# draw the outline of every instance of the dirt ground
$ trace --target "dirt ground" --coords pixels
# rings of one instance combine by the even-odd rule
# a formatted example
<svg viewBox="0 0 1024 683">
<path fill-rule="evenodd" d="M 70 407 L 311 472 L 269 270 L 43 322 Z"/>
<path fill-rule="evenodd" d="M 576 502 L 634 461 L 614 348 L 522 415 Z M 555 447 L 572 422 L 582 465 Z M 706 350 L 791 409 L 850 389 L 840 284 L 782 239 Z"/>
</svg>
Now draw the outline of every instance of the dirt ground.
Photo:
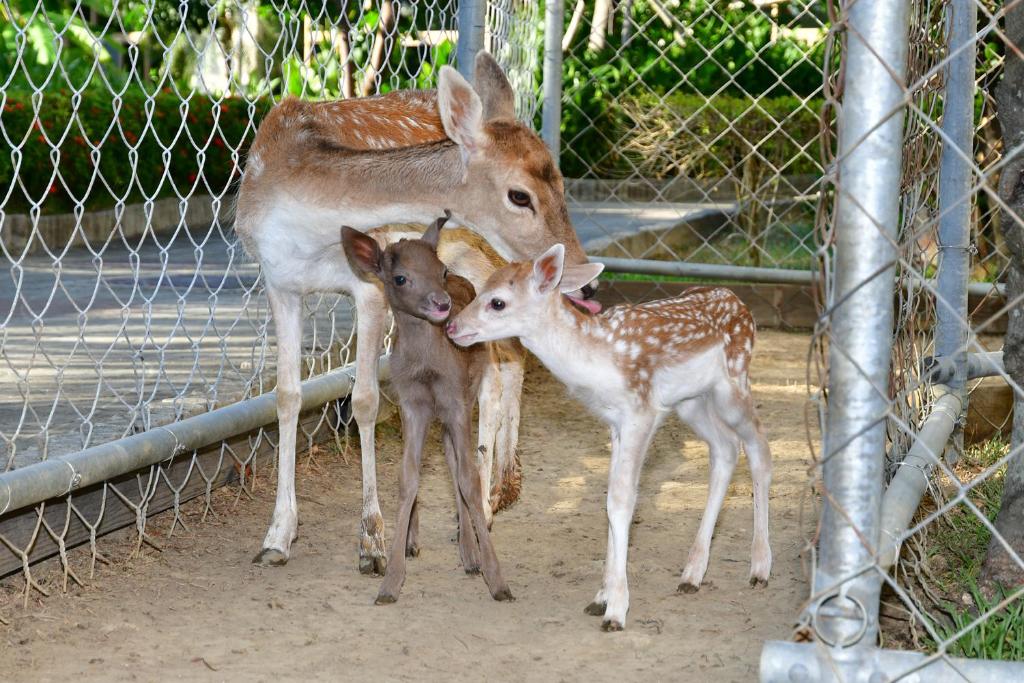
<svg viewBox="0 0 1024 683">
<path fill-rule="evenodd" d="M 526 380 L 521 447 L 524 476 L 521 502 L 496 517 L 493 535 L 502 568 L 517 601 L 493 603 L 480 577 L 463 574 L 453 542 L 454 508 L 450 481 L 436 438 L 426 462 L 421 493 L 421 557 L 411 560 L 400 602 L 387 606 L 372 605 L 380 580 L 358 574 L 356 545 L 360 505 L 358 458 L 322 452 L 315 467 L 300 465 L 298 488 L 302 524 L 291 562 L 279 569 L 252 566 L 273 506 L 273 479 L 269 471 L 259 480 L 255 500 L 242 499 L 232 510 L 233 493 L 221 490 L 215 498 L 216 516 L 200 524 L 196 505 L 189 508 L 190 530 L 166 539 L 167 520 L 152 519 L 151 532 L 164 538 L 165 550 L 99 567 L 89 586 L 31 601 L 26 610 L 11 595 L 24 584 L 19 576 L 7 581 L 0 603 L 0 668 L 0 681 L 148 680 L 601 680 L 754 681 L 763 640 L 786 637 L 808 589 L 799 553 L 812 521 L 806 508 L 808 452 L 804 422 L 807 335 L 762 331 L 752 367 L 753 388 L 775 457 L 770 516 L 774 567 L 767 589 L 748 587 L 752 518 L 750 476 L 742 459 L 719 520 L 705 584 L 696 595 L 678 594 L 675 589 L 704 506 L 708 473 L 706 447 L 674 420 L 668 421 L 653 443 L 644 472 L 630 550 L 631 607 L 624 633 L 602 633 L 599 619 L 582 613 L 601 582 L 606 537 L 605 494 L 610 441 L 603 425 L 566 396 L 561 386 L 534 362 Z M 394 423 L 380 428 L 379 478 L 385 517 L 392 533 L 400 445 Z M 100 546 L 114 558 L 127 547 L 127 538 Z M 80 567 L 88 553 L 75 555 Z"/>
</svg>

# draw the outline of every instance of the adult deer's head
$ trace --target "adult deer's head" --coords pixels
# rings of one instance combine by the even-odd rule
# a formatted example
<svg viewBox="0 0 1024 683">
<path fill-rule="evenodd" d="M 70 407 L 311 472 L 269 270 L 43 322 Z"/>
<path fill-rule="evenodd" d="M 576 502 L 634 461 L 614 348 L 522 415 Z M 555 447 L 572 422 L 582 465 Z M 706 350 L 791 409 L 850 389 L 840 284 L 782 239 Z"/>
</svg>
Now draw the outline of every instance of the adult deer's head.
<svg viewBox="0 0 1024 683">
<path fill-rule="evenodd" d="M 438 96 L 441 119 L 448 137 L 460 146 L 465 170 L 463 186 L 454 191 L 460 194 L 455 203 L 458 217 L 484 236 L 503 257 L 512 260 L 533 258 L 555 244 L 565 244 L 567 264 L 583 264 L 587 258 L 571 224 L 565 200 L 563 180 L 549 151 L 537 134 L 515 118 L 513 90 L 502 69 L 490 55 L 481 51 L 476 58 L 474 88 L 453 68 L 443 67 L 439 75 Z M 572 293 L 573 298 L 590 298 L 595 288 L 589 283 L 581 291 Z"/>
</svg>

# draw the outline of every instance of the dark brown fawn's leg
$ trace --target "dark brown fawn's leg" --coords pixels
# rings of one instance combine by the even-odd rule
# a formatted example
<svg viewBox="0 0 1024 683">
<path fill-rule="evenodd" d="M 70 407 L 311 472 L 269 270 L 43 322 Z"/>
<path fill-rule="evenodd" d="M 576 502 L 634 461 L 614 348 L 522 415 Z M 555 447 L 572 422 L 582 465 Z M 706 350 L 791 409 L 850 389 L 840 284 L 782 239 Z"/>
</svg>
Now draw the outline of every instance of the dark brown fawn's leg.
<svg viewBox="0 0 1024 683">
<path fill-rule="evenodd" d="M 480 572 L 480 554 L 478 540 L 473 530 L 473 526 L 468 506 L 466 501 L 460 492 L 460 477 L 459 462 L 446 428 L 445 427 L 442 437 L 446 459 L 453 481 L 458 518 L 458 537 L 460 557 L 466 574 L 476 574 Z"/>
<path fill-rule="evenodd" d="M 459 411 L 457 423 L 450 426 L 448 437 L 452 442 L 452 448 L 456 456 L 459 468 L 459 491 L 467 506 L 479 544 L 481 557 L 481 570 L 492 597 L 499 601 L 510 601 L 514 598 L 502 575 L 487 525 L 483 504 L 479 474 L 474 458 L 470 451 L 471 445 L 469 419 L 468 411 Z"/>
<path fill-rule="evenodd" d="M 402 467 L 400 478 L 399 508 L 396 524 L 396 537 L 391 545 L 385 577 L 375 601 L 378 605 L 392 603 L 397 600 L 405 578 L 406 566 L 406 549 L 411 518 L 418 491 L 420 467 L 425 439 L 432 414 L 429 401 L 419 397 L 408 396 L 412 392 L 407 390 L 401 402 L 401 409 L 404 447 Z"/>
</svg>

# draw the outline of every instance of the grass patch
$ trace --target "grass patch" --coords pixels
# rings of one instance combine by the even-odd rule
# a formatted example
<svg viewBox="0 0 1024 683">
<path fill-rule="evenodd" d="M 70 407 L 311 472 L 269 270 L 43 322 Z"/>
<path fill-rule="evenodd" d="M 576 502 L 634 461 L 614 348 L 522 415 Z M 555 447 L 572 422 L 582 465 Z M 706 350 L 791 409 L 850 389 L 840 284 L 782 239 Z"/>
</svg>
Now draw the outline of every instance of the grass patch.
<svg viewBox="0 0 1024 683">
<path fill-rule="evenodd" d="M 1024 601 L 1018 598 L 976 625 L 959 638 L 950 643 L 946 651 L 952 656 L 983 659 L 1024 661 Z M 1001 589 L 995 596 L 986 597 L 973 580 L 969 587 L 975 608 L 971 610 L 951 609 L 952 626 L 939 626 L 939 633 L 944 641 L 951 639 L 958 633 L 972 624 L 981 615 L 996 607 L 1008 595 Z"/>
</svg>

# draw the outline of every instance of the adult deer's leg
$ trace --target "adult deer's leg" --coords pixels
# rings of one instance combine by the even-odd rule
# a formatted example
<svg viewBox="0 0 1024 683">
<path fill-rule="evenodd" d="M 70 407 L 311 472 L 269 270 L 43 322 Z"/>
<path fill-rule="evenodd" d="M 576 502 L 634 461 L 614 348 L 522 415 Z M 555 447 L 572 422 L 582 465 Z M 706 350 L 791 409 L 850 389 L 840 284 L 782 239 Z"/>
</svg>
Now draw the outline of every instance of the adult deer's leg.
<svg viewBox="0 0 1024 683">
<path fill-rule="evenodd" d="M 399 486 L 399 502 L 395 537 L 388 560 L 385 577 L 376 599 L 377 604 L 393 603 L 397 600 L 405 579 L 406 567 L 406 551 L 410 522 L 418 491 L 422 454 L 432 411 L 429 403 L 420 392 L 410 389 L 403 396 L 401 402 L 402 426 L 404 447 Z"/>
<path fill-rule="evenodd" d="M 484 366 L 478 391 L 478 405 L 479 409 L 477 446 L 475 457 L 478 473 L 485 499 L 485 505 L 488 524 L 492 522 L 493 501 L 487 500 L 487 495 L 491 490 L 491 485 L 497 436 L 502 418 L 501 413 L 502 390 L 500 368 L 496 348 L 492 344 L 489 354 L 489 362 Z M 451 462 L 455 465 L 451 472 L 456 485 L 456 493 L 458 493 L 457 463 Z"/>
<path fill-rule="evenodd" d="M 352 412 L 358 427 L 361 451 L 363 494 L 363 507 L 360 526 L 359 569 L 364 574 L 384 574 L 386 566 L 386 555 L 384 537 L 384 525 L 380 510 L 377 490 L 374 433 L 379 404 L 378 359 L 382 348 L 387 308 L 381 292 L 373 285 L 361 284 L 353 292 L 357 313 L 356 370 L 352 396 Z"/>
<path fill-rule="evenodd" d="M 606 631 L 622 631 L 629 604 L 629 594 L 627 580 L 627 558 L 630 526 L 635 509 L 640 472 L 657 422 L 656 416 L 648 414 L 630 415 L 621 426 L 618 451 L 612 454 L 607 497 L 607 509 L 610 533 L 610 545 L 614 550 L 607 560 L 604 587 L 604 597 L 607 603 L 601 628 Z"/>
<path fill-rule="evenodd" d="M 517 342 L 505 342 L 499 352 L 501 385 L 500 400 L 500 420 L 495 443 L 495 456 L 498 474 L 490 498 L 492 509 L 496 512 L 509 507 L 517 501 L 521 492 L 522 473 L 518 450 L 521 400 L 525 368 L 526 350 Z"/>
<path fill-rule="evenodd" d="M 276 391 L 279 431 L 278 480 L 275 506 L 271 523 L 266 535 L 261 552 L 254 557 L 253 563 L 267 565 L 283 565 L 288 561 L 291 544 L 297 535 L 298 515 L 295 487 L 295 456 L 297 424 L 301 405 L 301 380 L 302 298 L 300 294 L 279 290 L 268 284 L 266 289 L 274 321 L 277 344 L 277 386 Z"/>
<path fill-rule="evenodd" d="M 697 592 L 708 566 L 710 547 L 715 525 L 738 459 L 739 440 L 736 434 L 719 420 L 714 411 L 709 409 L 705 398 L 695 398 L 681 403 L 676 409 L 681 420 L 690 426 L 696 435 L 709 444 L 710 474 L 707 501 L 696 538 L 690 550 L 687 562 L 682 573 L 678 590 L 688 593 Z"/>
</svg>

